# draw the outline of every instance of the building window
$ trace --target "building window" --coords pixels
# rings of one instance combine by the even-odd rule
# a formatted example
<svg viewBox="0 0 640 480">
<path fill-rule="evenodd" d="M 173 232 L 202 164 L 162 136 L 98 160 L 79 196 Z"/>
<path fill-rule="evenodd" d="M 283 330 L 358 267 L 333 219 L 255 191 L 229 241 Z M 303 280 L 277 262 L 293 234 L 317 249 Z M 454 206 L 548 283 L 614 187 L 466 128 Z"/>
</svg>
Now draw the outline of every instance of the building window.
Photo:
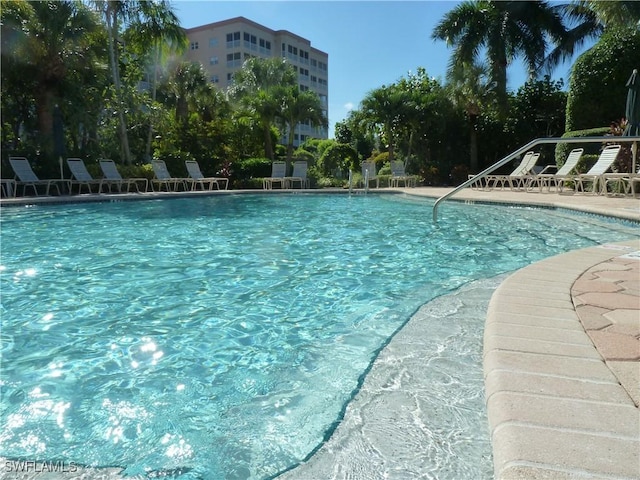
<svg viewBox="0 0 640 480">
<path fill-rule="evenodd" d="M 211 80 L 211 82 L 215 84 L 219 83 L 219 75 L 212 75 Z"/>
<path fill-rule="evenodd" d="M 259 50 L 261 54 L 266 55 L 271 55 L 271 42 L 267 40 L 260 38 L 259 41 Z"/>
<path fill-rule="evenodd" d="M 193 50 L 197 50 L 199 47 L 199 43 L 197 42 L 191 42 L 190 45 L 190 49 Z"/>
<path fill-rule="evenodd" d="M 308 91 L 309 89 L 309 87 L 305 85 L 301 84 L 299 86 L 299 90 L 302 92 Z"/>
<path fill-rule="evenodd" d="M 311 65 L 313 69 L 317 68 L 317 60 L 315 59 L 311 59 L 310 62 Z"/>
<path fill-rule="evenodd" d="M 216 56 L 212 56 L 210 59 L 210 65 L 218 65 L 219 61 L 219 58 Z"/>
<path fill-rule="evenodd" d="M 218 45 L 218 41 L 217 37 L 213 37 L 209 39 L 209 47 L 214 47 Z"/>
<path fill-rule="evenodd" d="M 251 50 L 257 51 L 257 37 L 248 33 L 245 32 L 243 35 L 244 41 L 244 47 Z"/>
<path fill-rule="evenodd" d="M 328 68 L 327 64 L 323 62 L 319 61 L 318 62 L 318 66 L 321 71 L 325 71 L 326 72 Z"/>
<path fill-rule="evenodd" d="M 226 36 L 226 44 L 227 48 L 236 48 L 240 46 L 240 32 L 238 31 L 239 32 L 228 33 Z"/>
<path fill-rule="evenodd" d="M 234 53 L 227 54 L 227 67 L 231 68 L 233 67 L 237 67 L 241 66 L 242 62 L 241 52 L 236 52 Z"/>
</svg>

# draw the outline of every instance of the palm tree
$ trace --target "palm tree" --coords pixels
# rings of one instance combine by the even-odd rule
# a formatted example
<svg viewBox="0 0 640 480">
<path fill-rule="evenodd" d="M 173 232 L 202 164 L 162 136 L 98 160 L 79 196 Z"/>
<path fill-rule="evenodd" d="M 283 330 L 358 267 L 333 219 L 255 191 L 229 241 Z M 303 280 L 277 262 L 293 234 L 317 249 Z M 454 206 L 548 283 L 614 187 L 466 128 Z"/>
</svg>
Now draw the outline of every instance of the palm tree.
<svg viewBox="0 0 640 480">
<path fill-rule="evenodd" d="M 287 161 L 291 161 L 293 154 L 295 128 L 299 123 L 309 121 L 313 127 L 327 125 L 327 119 L 319 97 L 317 93 L 309 91 L 301 91 L 295 86 L 290 88 L 288 93 L 284 99 L 281 115 L 284 122 L 287 128 Z"/>
<path fill-rule="evenodd" d="M 444 16 L 432 33 L 432 38 L 446 41 L 454 50 L 450 63 L 450 69 L 461 64 L 472 64 L 478 61 L 480 56 L 486 53 L 490 76 L 495 86 L 502 115 L 506 113 L 507 99 L 507 69 L 516 57 L 522 56 L 527 66 L 530 78 L 534 78 L 548 53 L 552 45 L 561 45 L 568 34 L 560 11 L 552 7 L 545 1 L 505 1 L 482 0 L 478 1 L 465 1 Z"/>
<path fill-rule="evenodd" d="M 284 60 L 277 58 L 264 59 L 258 58 L 252 58 L 245 61 L 241 69 L 234 74 L 234 84 L 229 90 L 230 97 L 236 99 L 257 122 L 263 134 L 266 158 L 274 159 L 274 153 L 271 130 L 278 118 L 282 116 L 282 109 L 286 95 L 290 88 L 296 87 L 297 79 L 295 69 Z"/>
<path fill-rule="evenodd" d="M 63 85 L 71 70 L 82 68 L 95 57 L 89 51 L 96 46 L 91 43 L 91 33 L 98 30 L 99 24 L 96 17 L 82 3 L 73 1 L 54 1 L 30 2 L 19 0 L 3 4 L 2 9 L 3 38 L 14 38 L 11 43 L 2 46 L 3 69 L 20 69 L 25 77 L 33 80 L 33 93 L 39 133 L 42 139 L 42 144 L 46 152 L 53 152 L 53 117 L 54 105 L 64 94 Z"/>
<path fill-rule="evenodd" d="M 163 36 L 162 31 L 166 30 L 172 32 L 179 26 L 177 18 L 173 13 L 167 2 L 163 1 L 157 4 L 154 0 L 93 0 L 94 5 L 105 21 L 108 35 L 108 50 L 114 88 L 118 105 L 119 133 L 123 154 L 127 164 L 131 164 L 132 160 L 128 138 L 128 129 L 125 115 L 126 107 L 124 103 L 119 65 L 119 49 L 121 28 L 123 24 L 134 24 L 139 26 L 151 24 L 150 30 L 154 33 L 148 37 L 156 39 Z"/>
<path fill-rule="evenodd" d="M 449 96 L 453 103 L 464 110 L 469 120 L 470 162 L 470 168 L 472 172 L 478 172 L 478 149 L 477 126 L 478 120 L 484 107 L 489 104 L 494 97 L 494 85 L 489 76 L 489 70 L 485 64 L 466 64 L 462 63 L 454 66 L 447 74 Z"/>
<path fill-rule="evenodd" d="M 196 105 L 200 96 L 206 96 L 211 93 L 214 87 L 208 82 L 206 74 L 201 64 L 197 62 L 182 62 L 176 68 L 169 81 L 169 88 L 175 102 L 175 119 L 179 122 L 186 124 L 191 111 L 197 109 Z"/>
<path fill-rule="evenodd" d="M 389 161 L 393 161 L 398 134 L 408 109 L 410 110 L 413 104 L 410 92 L 399 89 L 396 85 L 384 86 L 384 85 L 368 93 L 361 103 L 361 109 L 364 123 L 373 129 L 377 130 L 381 139 L 385 142 L 389 155 Z"/>
<path fill-rule="evenodd" d="M 631 1 L 620 0 L 616 1 L 588 0 L 577 0 L 571 3 L 561 4 L 554 7 L 560 12 L 571 26 L 562 42 L 552 50 L 542 66 L 546 74 L 550 74 L 553 69 L 561 62 L 573 57 L 574 53 L 589 40 L 598 40 L 606 28 L 619 28 L 640 29 L 640 2 L 635 0 Z"/>
<path fill-rule="evenodd" d="M 163 58 L 172 53 L 182 53 L 186 48 L 188 41 L 184 31 L 180 26 L 179 19 L 171 9 L 167 0 L 160 0 L 153 2 L 144 2 L 140 4 L 141 18 L 137 18 L 128 28 L 131 40 L 139 45 L 143 54 L 150 49 L 151 64 L 151 94 L 152 102 L 156 103 L 157 95 L 158 70 L 163 63 Z M 152 119 L 150 119 L 144 158 L 150 159 L 151 143 L 153 137 L 154 127 Z"/>
</svg>

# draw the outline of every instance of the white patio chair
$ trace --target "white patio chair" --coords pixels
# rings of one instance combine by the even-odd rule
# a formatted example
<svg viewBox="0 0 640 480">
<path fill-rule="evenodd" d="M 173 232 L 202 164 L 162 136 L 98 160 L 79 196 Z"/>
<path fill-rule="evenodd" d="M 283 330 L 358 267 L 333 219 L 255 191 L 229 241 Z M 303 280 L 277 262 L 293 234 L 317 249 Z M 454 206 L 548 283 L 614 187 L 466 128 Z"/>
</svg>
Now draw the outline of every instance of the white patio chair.
<svg viewBox="0 0 640 480">
<path fill-rule="evenodd" d="M 220 190 L 220 183 L 224 184 L 224 189 L 227 190 L 229 178 L 219 177 L 204 177 L 200 169 L 198 162 L 194 160 L 186 160 L 185 163 L 188 173 L 192 180 L 192 189 L 196 189 L 196 185 L 200 185 L 203 190 L 205 190 L 205 185 L 208 185 L 208 190 L 213 190 L 214 184 L 217 190 Z"/>
<path fill-rule="evenodd" d="M 23 186 L 23 195 L 25 195 L 27 187 L 33 188 L 35 195 L 39 197 L 38 187 L 45 187 L 45 195 L 49 195 L 50 189 L 52 186 L 56 188 L 59 196 L 61 192 L 59 185 L 61 183 L 69 183 L 69 180 L 59 179 L 39 179 L 33 170 L 28 160 L 24 157 L 9 157 L 9 162 L 18 180 L 16 182 L 16 191 L 19 186 Z"/>
<path fill-rule="evenodd" d="M 130 187 L 135 186 L 137 192 L 141 193 L 140 187 L 143 186 L 143 191 L 147 192 L 149 188 L 149 183 L 148 179 L 143 177 L 133 178 L 123 178 L 118 170 L 114 161 L 110 159 L 100 159 L 99 163 L 104 176 L 102 184 L 108 186 L 110 193 L 112 186 L 117 186 L 118 192 L 122 192 L 123 186 L 126 186 L 126 193 L 130 192 Z"/>
<path fill-rule="evenodd" d="M 282 161 L 274 161 L 272 164 L 272 171 L 270 177 L 263 178 L 263 189 L 267 189 L 272 190 L 274 184 L 280 184 L 281 188 L 285 188 L 286 162 Z"/>
</svg>

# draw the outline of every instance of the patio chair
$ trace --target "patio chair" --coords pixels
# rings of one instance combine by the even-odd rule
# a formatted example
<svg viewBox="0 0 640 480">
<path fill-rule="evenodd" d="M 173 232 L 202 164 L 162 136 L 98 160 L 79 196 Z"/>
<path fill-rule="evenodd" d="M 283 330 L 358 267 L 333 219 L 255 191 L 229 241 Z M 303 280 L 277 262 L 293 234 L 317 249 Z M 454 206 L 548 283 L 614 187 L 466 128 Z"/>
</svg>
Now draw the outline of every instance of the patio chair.
<svg viewBox="0 0 640 480">
<path fill-rule="evenodd" d="M 172 191 L 178 191 L 180 186 L 184 192 L 188 189 L 188 185 L 192 184 L 193 180 L 189 178 L 176 177 L 172 177 L 167 169 L 166 164 L 163 160 L 152 160 L 152 166 L 155 177 L 152 181 L 152 190 L 154 184 L 158 186 L 158 190 L 162 192 L 163 186 L 167 192 Z"/>
<path fill-rule="evenodd" d="M 368 189 L 370 182 L 375 181 L 376 183 L 376 188 L 379 188 L 379 178 L 376 173 L 375 162 L 363 162 L 361 166 L 362 179 L 363 187 Z"/>
<path fill-rule="evenodd" d="M 525 153 L 519 165 L 508 175 L 490 175 L 485 178 L 485 187 L 488 189 L 496 188 L 499 183 L 501 189 L 504 189 L 507 184 L 508 184 L 511 190 L 522 188 L 526 185 L 527 180 L 530 178 L 532 170 L 540 155 L 541 154 L 530 151 Z"/>
<path fill-rule="evenodd" d="M 213 186 L 215 185 L 216 189 L 220 191 L 220 183 L 224 183 L 224 189 L 227 190 L 229 178 L 219 177 L 204 177 L 200 169 L 198 162 L 193 160 L 186 160 L 185 163 L 188 173 L 192 180 L 192 189 L 195 190 L 198 183 L 204 191 L 205 189 L 205 184 L 208 184 L 208 190 L 213 190 Z"/>
<path fill-rule="evenodd" d="M 59 196 L 61 193 L 59 183 L 68 183 L 68 181 L 63 179 L 39 179 L 33 171 L 29 161 L 24 157 L 9 157 L 9 162 L 18 180 L 16 182 L 16 191 L 20 185 L 23 187 L 23 197 L 26 193 L 27 186 L 33 188 L 35 195 L 39 197 L 38 187 L 45 187 L 45 195 L 49 195 L 51 186 L 55 187 Z"/>
<path fill-rule="evenodd" d="M 573 178 L 574 174 L 572 173 L 580 159 L 584 150 L 583 148 L 576 148 L 570 152 L 564 164 L 558 170 L 556 165 L 548 165 L 539 173 L 533 177 L 527 189 L 531 189 L 537 185 L 541 193 L 546 186 L 547 191 L 550 192 L 553 185 L 556 189 L 556 190 L 561 192 L 565 181 Z M 555 168 L 557 169 L 557 173 L 545 173 L 550 170 Z"/>
<path fill-rule="evenodd" d="M 271 190 L 274 184 L 280 184 L 281 188 L 285 188 L 286 162 L 282 161 L 274 161 L 272 164 L 272 171 L 270 177 L 263 178 L 263 189 L 267 189 Z"/>
<path fill-rule="evenodd" d="M 305 161 L 298 161 L 294 162 L 292 175 L 289 177 L 285 177 L 285 188 L 293 188 L 297 182 L 300 184 L 300 188 L 309 188 L 309 180 L 307 177 L 308 163 Z"/>
<path fill-rule="evenodd" d="M 112 186 L 117 186 L 118 192 L 121 193 L 123 186 L 126 186 L 126 192 L 129 193 L 131 186 L 135 186 L 136 192 L 141 193 L 140 187 L 143 186 L 144 192 L 148 192 L 149 187 L 149 183 L 148 179 L 143 177 L 131 178 L 123 178 L 119 172 L 114 161 L 110 159 L 100 159 L 99 163 L 104 176 L 102 184 L 108 186 L 110 193 Z"/>
<path fill-rule="evenodd" d="M 15 198 L 16 194 L 16 184 L 15 180 L 11 179 L 0 179 L 0 197 L 5 198 Z"/>
<path fill-rule="evenodd" d="M 102 187 L 102 180 L 93 178 L 86 168 L 83 160 L 79 158 L 67 158 L 66 161 L 71 173 L 71 180 L 69 180 L 69 192 L 73 194 L 73 186 L 78 185 L 78 194 L 81 194 L 83 186 L 87 188 L 89 194 L 93 194 L 92 186 L 97 186 L 97 193 L 101 193 Z"/>
<path fill-rule="evenodd" d="M 399 187 L 401 181 L 405 187 L 415 187 L 416 180 L 415 176 L 410 175 L 406 175 L 404 161 L 392 161 L 390 165 L 392 174 L 390 181 L 390 187 Z"/>
<path fill-rule="evenodd" d="M 609 145 L 604 148 L 597 161 L 588 172 L 574 176 L 573 179 L 575 182 L 574 192 L 579 192 L 596 194 L 597 193 L 606 193 L 605 175 L 616 159 L 621 149 L 621 145 Z M 608 178 L 614 178 L 614 175 L 622 176 L 627 174 L 610 174 Z"/>
</svg>

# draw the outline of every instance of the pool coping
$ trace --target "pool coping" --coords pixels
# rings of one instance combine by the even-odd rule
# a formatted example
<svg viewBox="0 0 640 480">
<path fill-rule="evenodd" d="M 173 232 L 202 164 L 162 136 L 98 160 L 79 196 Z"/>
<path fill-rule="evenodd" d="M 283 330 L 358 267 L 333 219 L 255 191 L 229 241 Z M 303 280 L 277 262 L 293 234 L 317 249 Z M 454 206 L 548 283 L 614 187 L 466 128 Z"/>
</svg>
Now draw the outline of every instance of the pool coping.
<svg viewBox="0 0 640 480">
<path fill-rule="evenodd" d="M 488 307 L 484 336 L 484 366 L 486 401 L 493 452 L 495 478 L 567 479 L 585 478 L 640 479 L 640 414 L 637 403 L 640 380 L 639 326 L 634 326 L 640 311 L 637 258 L 620 267 L 620 259 L 640 249 L 640 239 L 572 251 L 537 262 L 513 273 L 495 290 Z M 491 203 L 566 209 L 640 222 L 640 204 L 639 199 L 601 196 L 544 194 L 503 191 L 484 192 L 467 189 L 460 192 L 452 201 Z M 611 335 L 602 335 L 609 326 L 597 321 L 612 315 L 599 302 L 602 287 L 585 287 L 600 271 L 611 273 L 602 285 L 621 285 L 620 279 L 631 272 L 633 285 L 625 291 L 631 299 L 631 324 Z M 0 205 L 97 201 L 114 201 L 221 194 L 262 193 L 284 193 L 279 191 L 248 190 L 244 191 L 192 192 L 185 194 L 145 194 L 57 197 L 1 200 Z M 452 189 L 423 187 L 408 189 L 376 189 L 370 193 L 396 192 L 438 198 Z M 350 193 L 340 190 L 299 190 L 286 193 Z M 625 348 L 632 351 L 622 363 L 615 355 Z M 597 346 L 594 334 L 605 339 Z"/>
</svg>

